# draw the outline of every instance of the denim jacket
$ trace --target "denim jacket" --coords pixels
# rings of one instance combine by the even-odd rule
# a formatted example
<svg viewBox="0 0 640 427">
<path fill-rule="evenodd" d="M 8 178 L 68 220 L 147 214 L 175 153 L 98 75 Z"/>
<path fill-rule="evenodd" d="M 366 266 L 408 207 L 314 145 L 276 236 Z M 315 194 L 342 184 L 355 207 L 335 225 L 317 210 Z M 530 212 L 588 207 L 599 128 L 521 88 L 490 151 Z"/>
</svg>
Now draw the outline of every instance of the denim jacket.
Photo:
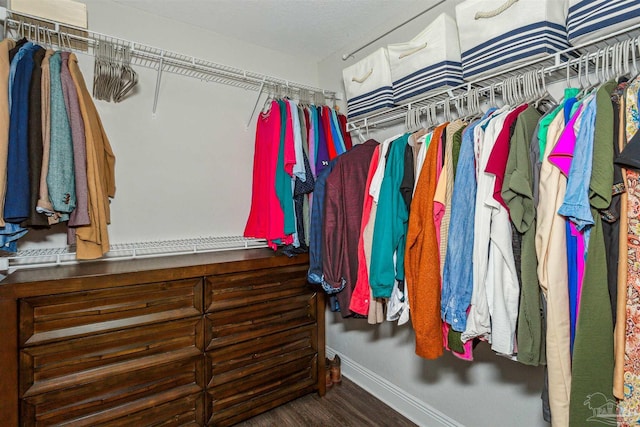
<svg viewBox="0 0 640 427">
<path fill-rule="evenodd" d="M 443 321 L 451 325 L 454 331 L 462 332 L 466 329 L 467 311 L 470 304 L 473 288 L 473 244 L 476 186 L 474 144 L 474 129 L 479 124 L 495 110 L 489 110 L 482 119 L 471 124 L 464 130 L 462 144 L 460 150 L 452 197 L 452 205 L 449 229 L 449 236 L 443 274 L 443 283 L 441 301 L 441 313 Z"/>
</svg>

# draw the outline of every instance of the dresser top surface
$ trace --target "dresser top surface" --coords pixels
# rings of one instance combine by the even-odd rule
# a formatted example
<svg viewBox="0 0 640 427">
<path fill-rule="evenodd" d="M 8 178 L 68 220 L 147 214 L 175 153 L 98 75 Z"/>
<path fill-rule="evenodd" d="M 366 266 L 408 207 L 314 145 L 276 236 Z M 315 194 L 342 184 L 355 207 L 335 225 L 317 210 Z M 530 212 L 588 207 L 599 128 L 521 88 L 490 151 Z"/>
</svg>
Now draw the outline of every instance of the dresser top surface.
<svg viewBox="0 0 640 427">
<path fill-rule="evenodd" d="M 308 263 L 308 255 L 306 254 L 291 258 L 279 254 L 269 249 L 248 249 L 170 256 L 131 259 L 127 260 L 103 260 L 79 262 L 75 264 L 33 269 L 25 269 L 14 272 L 0 282 L 0 296 L 11 288 L 16 288 L 26 284 L 30 285 L 51 283 L 59 281 L 92 281 L 120 276 L 130 276 L 149 277 L 150 281 L 163 275 L 172 280 L 189 277 L 202 276 L 263 268 L 268 268 L 299 265 Z"/>
</svg>

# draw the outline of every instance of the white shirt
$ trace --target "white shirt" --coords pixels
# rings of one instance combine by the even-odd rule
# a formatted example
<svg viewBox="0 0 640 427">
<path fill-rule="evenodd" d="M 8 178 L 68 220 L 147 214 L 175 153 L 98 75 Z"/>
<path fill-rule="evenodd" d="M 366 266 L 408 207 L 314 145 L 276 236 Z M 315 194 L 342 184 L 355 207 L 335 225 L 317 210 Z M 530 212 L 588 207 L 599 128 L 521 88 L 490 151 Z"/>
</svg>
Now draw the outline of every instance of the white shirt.
<svg viewBox="0 0 640 427">
<path fill-rule="evenodd" d="M 471 302 L 465 331 L 460 335 L 463 343 L 477 337 L 481 337 L 491 342 L 491 322 L 488 297 L 486 288 L 489 259 L 489 251 L 491 228 L 492 208 L 484 203 L 488 198 L 493 196 L 494 181 L 491 175 L 484 173 L 491 152 L 507 115 L 507 111 L 498 111 L 474 128 L 474 148 L 476 159 L 477 188 L 474 223 L 473 264 L 473 288 Z M 487 123 L 486 130 L 482 128 Z"/>
<path fill-rule="evenodd" d="M 384 176 L 386 164 L 386 158 L 391 142 L 392 142 L 400 137 L 405 134 L 398 134 L 384 141 L 381 146 L 380 151 L 379 163 L 372 179 L 369 191 L 369 193 L 373 198 L 376 204 L 378 203 L 379 195 L 382 183 Z"/>
</svg>

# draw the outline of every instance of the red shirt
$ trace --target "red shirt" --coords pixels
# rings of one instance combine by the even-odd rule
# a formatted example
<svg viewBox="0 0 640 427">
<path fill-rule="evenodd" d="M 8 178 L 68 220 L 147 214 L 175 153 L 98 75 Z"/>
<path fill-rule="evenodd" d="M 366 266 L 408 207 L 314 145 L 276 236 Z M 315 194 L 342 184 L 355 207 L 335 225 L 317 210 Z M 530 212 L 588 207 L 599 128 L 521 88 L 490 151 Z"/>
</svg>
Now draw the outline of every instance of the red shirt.
<svg viewBox="0 0 640 427">
<path fill-rule="evenodd" d="M 494 191 L 493 198 L 509 211 L 509 209 L 501 194 L 507 162 L 509 154 L 509 149 L 511 134 L 511 129 L 517 118 L 522 112 L 529 107 L 525 104 L 518 107 L 506 116 L 501 132 L 498 135 L 496 142 L 490 154 L 485 172 L 495 175 Z"/>
</svg>

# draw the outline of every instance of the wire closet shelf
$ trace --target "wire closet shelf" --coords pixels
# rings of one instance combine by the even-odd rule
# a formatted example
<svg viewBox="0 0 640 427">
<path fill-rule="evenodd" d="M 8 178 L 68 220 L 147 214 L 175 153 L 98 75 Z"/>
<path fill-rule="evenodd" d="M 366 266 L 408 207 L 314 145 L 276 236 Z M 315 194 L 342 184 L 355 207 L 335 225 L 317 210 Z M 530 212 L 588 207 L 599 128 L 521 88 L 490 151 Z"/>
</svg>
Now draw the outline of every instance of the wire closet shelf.
<svg viewBox="0 0 640 427">
<path fill-rule="evenodd" d="M 245 238 L 241 236 L 219 236 L 217 237 L 206 237 L 182 239 L 112 244 L 108 253 L 100 261 L 144 258 L 174 255 L 179 255 L 214 252 L 228 250 L 240 250 L 262 248 L 267 248 L 267 240 Z M 0 258 L 0 271 L 11 273 L 19 269 L 46 267 L 78 263 L 73 247 L 58 248 L 41 248 L 20 250 L 11 256 Z"/>
<path fill-rule="evenodd" d="M 4 20 L 4 36 L 28 34 L 46 44 L 67 48 L 95 56 L 95 49 L 101 42 L 128 48 L 131 53 L 131 64 L 163 72 L 167 72 L 206 81 L 229 85 L 249 90 L 258 91 L 269 88 L 274 90 L 281 88 L 293 94 L 299 94 L 306 91 L 312 94 L 319 94 L 328 99 L 336 99 L 336 92 L 327 90 L 269 75 L 225 65 L 188 55 L 108 35 L 26 14 L 20 13 L 4 8 L 0 8 L 0 18 Z"/>
<path fill-rule="evenodd" d="M 500 94 L 506 81 L 515 78 L 522 78 L 525 74 L 534 72 L 540 74 L 547 84 L 552 84 L 568 78 L 575 79 L 582 70 L 581 63 L 586 60 L 591 63 L 599 57 L 611 54 L 611 48 L 618 43 L 628 41 L 639 52 L 632 58 L 640 60 L 640 23 L 628 28 L 571 48 L 548 55 L 542 58 L 517 65 L 508 70 L 490 74 L 454 87 L 438 89 L 425 93 L 422 97 L 408 102 L 404 102 L 394 107 L 350 119 L 347 124 L 347 130 L 352 131 L 368 131 L 372 129 L 395 125 L 404 120 L 411 111 L 422 113 L 434 108 L 441 108 L 446 104 L 452 104 L 465 99 L 472 90 L 477 91 L 481 96 L 488 97 L 490 93 Z"/>
<path fill-rule="evenodd" d="M 131 53 L 131 64 L 157 70 L 159 79 L 162 72 L 167 72 L 205 81 L 223 84 L 254 91 L 279 90 L 291 95 L 318 96 L 322 99 L 336 99 L 336 92 L 330 91 L 272 76 L 225 65 L 183 54 L 87 30 L 34 16 L 18 13 L 5 8 L 0 8 L 0 20 L 4 20 L 4 36 L 26 36 L 41 41 L 45 44 L 95 56 L 95 52 L 100 43 L 109 43 L 116 46 L 127 47 Z M 211 236 L 207 237 L 112 244 L 108 253 L 101 260 L 127 259 L 244 249 L 264 248 L 268 246 L 266 240 L 249 238 L 241 236 Z M 74 247 L 24 249 L 5 257 L 0 257 L 0 271 L 11 273 L 18 269 L 44 267 L 77 263 Z M 154 110 L 158 95 L 156 86 Z"/>
</svg>

